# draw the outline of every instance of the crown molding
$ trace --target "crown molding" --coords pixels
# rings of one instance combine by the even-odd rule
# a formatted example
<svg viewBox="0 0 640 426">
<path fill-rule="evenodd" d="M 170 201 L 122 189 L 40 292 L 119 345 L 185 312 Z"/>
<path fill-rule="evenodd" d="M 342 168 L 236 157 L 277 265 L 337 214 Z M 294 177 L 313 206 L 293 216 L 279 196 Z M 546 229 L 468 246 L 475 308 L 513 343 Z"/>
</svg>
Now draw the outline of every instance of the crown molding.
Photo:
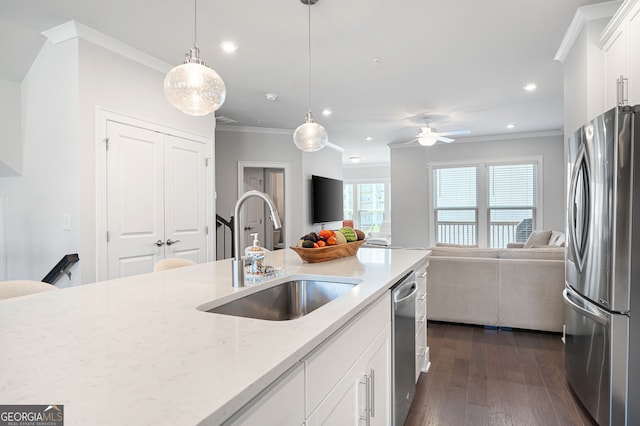
<svg viewBox="0 0 640 426">
<path fill-rule="evenodd" d="M 278 134 L 281 135 L 293 135 L 294 131 L 290 129 L 259 127 L 252 126 L 234 125 L 221 124 L 216 127 L 216 130 L 231 132 L 246 133 Z"/>
<path fill-rule="evenodd" d="M 558 136 L 563 136 L 564 132 L 561 130 L 549 130 L 545 131 L 526 132 L 502 134 L 486 135 L 470 137 L 458 138 L 454 142 L 455 144 L 481 142 L 489 142 L 535 138 L 551 137 Z M 417 143 L 395 142 L 387 145 L 391 149 L 396 149 L 422 147 Z"/>
<path fill-rule="evenodd" d="M 233 125 L 226 125 L 222 124 L 216 126 L 216 130 L 231 132 L 246 133 L 272 134 L 281 135 L 293 135 L 294 131 L 295 130 L 278 128 L 258 127 L 251 126 Z M 326 146 L 328 148 L 333 149 L 339 152 L 344 152 L 345 149 L 335 144 L 328 142 Z"/>
<path fill-rule="evenodd" d="M 639 0 L 625 0 L 622 5 L 618 8 L 616 13 L 607 25 L 603 31 L 600 37 L 596 43 L 596 46 L 601 49 L 603 48 L 605 44 L 619 27 L 625 18 L 638 1 Z"/>
<path fill-rule="evenodd" d="M 578 8 L 570 25 L 566 32 L 555 56 L 553 60 L 563 63 L 577 40 L 587 21 L 611 17 L 614 16 L 622 4 L 622 0 L 618 0 L 585 6 Z"/>
<path fill-rule="evenodd" d="M 79 22 L 73 20 L 65 23 L 40 33 L 47 38 L 51 43 L 56 44 L 75 38 L 81 38 L 134 61 L 161 72 L 166 73 L 173 68 L 173 65 L 167 63 L 155 57 L 89 27 Z"/>
</svg>

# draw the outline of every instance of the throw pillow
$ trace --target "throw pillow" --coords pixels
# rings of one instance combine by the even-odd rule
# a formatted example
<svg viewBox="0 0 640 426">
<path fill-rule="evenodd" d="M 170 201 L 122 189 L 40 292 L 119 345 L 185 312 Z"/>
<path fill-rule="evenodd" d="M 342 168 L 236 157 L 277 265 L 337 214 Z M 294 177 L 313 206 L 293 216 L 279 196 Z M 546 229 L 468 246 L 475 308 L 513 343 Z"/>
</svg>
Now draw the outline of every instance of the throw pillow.
<svg viewBox="0 0 640 426">
<path fill-rule="evenodd" d="M 560 247 L 564 247 L 565 243 L 565 236 L 563 232 L 557 231 L 552 231 L 548 244 L 550 246 Z"/>
<path fill-rule="evenodd" d="M 531 248 L 534 246 L 544 246 L 548 245 L 551 236 L 552 230 L 547 230 L 545 231 L 533 231 L 529 236 L 527 240 L 524 245 L 524 248 Z"/>
</svg>

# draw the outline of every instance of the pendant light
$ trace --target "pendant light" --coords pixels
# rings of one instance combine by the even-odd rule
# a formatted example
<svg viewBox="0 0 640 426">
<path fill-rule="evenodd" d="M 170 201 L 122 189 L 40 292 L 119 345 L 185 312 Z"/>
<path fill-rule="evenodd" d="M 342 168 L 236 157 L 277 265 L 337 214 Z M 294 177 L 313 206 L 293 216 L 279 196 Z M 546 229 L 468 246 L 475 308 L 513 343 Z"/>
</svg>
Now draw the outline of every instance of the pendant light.
<svg viewBox="0 0 640 426">
<path fill-rule="evenodd" d="M 207 66 L 200 56 L 200 51 L 197 45 L 197 0 L 194 0 L 194 45 L 185 56 L 184 63 L 173 68 L 166 76 L 164 82 L 164 92 L 171 104 L 186 114 L 196 116 L 206 115 L 219 109 L 226 99 L 226 87 L 220 76 L 212 69 Z"/>
<path fill-rule="evenodd" d="M 311 5 L 315 4 L 319 0 L 299 0 L 304 4 L 308 5 L 308 92 L 308 99 L 309 109 L 304 123 L 295 130 L 293 136 L 294 144 L 301 150 L 307 152 L 315 152 L 325 147 L 328 141 L 328 135 L 324 127 L 314 121 L 311 111 Z"/>
</svg>

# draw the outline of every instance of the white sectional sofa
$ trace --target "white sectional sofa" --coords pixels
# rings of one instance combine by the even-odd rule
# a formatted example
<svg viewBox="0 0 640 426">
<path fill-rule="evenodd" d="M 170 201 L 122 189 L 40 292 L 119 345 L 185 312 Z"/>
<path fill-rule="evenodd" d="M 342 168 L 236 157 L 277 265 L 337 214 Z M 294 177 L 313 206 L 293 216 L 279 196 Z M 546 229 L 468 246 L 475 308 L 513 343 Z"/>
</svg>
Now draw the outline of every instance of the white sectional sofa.
<svg viewBox="0 0 640 426">
<path fill-rule="evenodd" d="M 562 291 L 564 287 L 564 247 L 490 249 L 470 247 L 431 247 L 427 284 L 428 296 L 428 319 L 434 320 L 503 327 L 508 327 L 557 332 L 562 331 L 564 320 L 564 307 L 562 299 Z"/>
</svg>

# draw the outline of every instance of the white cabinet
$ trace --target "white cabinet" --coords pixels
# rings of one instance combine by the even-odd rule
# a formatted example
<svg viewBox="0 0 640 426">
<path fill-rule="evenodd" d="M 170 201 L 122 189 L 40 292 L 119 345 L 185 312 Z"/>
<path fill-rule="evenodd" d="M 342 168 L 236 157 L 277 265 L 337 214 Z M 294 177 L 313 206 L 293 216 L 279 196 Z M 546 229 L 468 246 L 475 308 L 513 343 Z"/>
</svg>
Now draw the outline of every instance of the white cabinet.
<svg viewBox="0 0 640 426">
<path fill-rule="evenodd" d="M 388 425 L 391 421 L 391 306 L 390 295 L 388 293 L 306 359 L 306 376 L 308 425 L 358 425 L 360 421 L 369 420 L 370 424 Z"/>
<path fill-rule="evenodd" d="M 627 21 L 628 40 L 630 44 L 629 49 L 628 67 L 629 79 L 629 104 L 633 105 L 640 104 L 640 1 L 638 1 L 628 14 Z"/>
<path fill-rule="evenodd" d="M 372 344 L 323 400 L 315 411 L 309 416 L 307 426 L 332 425 L 358 425 L 360 421 L 373 425 L 386 425 L 390 424 L 390 330 L 389 323 Z"/>
<path fill-rule="evenodd" d="M 603 33 L 600 43 L 605 54 L 604 61 L 604 86 L 605 110 L 611 109 L 623 101 L 631 105 L 640 103 L 640 0 L 626 0 Z M 624 80 L 622 88 L 618 83 L 622 76 Z"/>
<path fill-rule="evenodd" d="M 300 363 L 270 386 L 258 397 L 233 418 L 227 421 L 225 425 L 261 426 L 268 425 L 301 425 L 305 424 L 304 407 L 304 365 Z"/>
<path fill-rule="evenodd" d="M 229 425 L 304 425 L 358 425 L 362 423 L 385 426 L 391 424 L 391 301 L 389 291 L 303 359 L 301 363 L 277 380 L 224 424 Z"/>
<path fill-rule="evenodd" d="M 427 299 L 427 274 L 428 260 L 420 265 L 415 271 L 416 277 L 417 292 L 416 297 L 416 335 L 415 339 L 416 345 L 416 369 L 415 380 L 417 381 L 421 372 L 426 372 L 429 367 L 429 355 L 427 343 Z"/>
</svg>

